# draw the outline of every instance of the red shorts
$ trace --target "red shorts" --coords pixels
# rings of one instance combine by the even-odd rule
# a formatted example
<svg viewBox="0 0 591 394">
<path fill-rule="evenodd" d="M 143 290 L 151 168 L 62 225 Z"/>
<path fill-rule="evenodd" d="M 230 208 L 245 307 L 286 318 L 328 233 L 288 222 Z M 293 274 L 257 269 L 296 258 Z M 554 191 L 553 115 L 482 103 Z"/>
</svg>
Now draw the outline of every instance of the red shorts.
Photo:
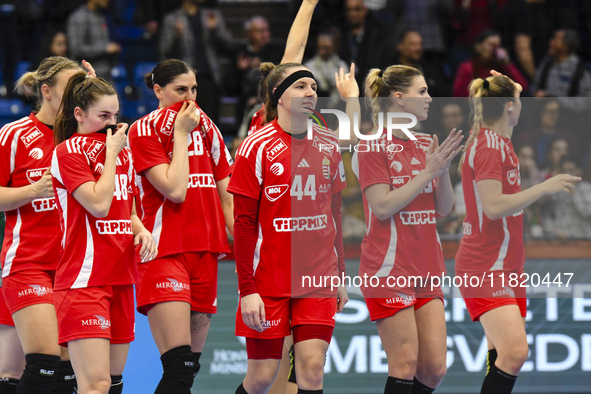
<svg viewBox="0 0 591 394">
<path fill-rule="evenodd" d="M 432 300 L 436 298 L 443 300 L 443 292 L 439 286 L 432 289 L 429 287 L 384 288 L 380 287 L 365 287 L 361 289 L 370 315 L 370 320 L 373 321 L 393 316 L 400 311 L 413 305 L 415 310 L 417 310 Z"/>
<path fill-rule="evenodd" d="M 291 334 L 291 327 L 299 325 L 315 325 L 328 326 L 334 328 L 335 324 L 335 317 L 337 309 L 337 300 L 334 298 L 305 298 L 271 297 L 261 296 L 265 306 L 266 323 L 262 333 L 250 328 L 244 324 L 241 313 L 241 306 L 239 301 L 236 322 L 236 335 L 249 338 L 266 339 L 271 339 L 282 338 Z"/>
<path fill-rule="evenodd" d="M 191 252 L 165 256 L 139 265 L 140 282 L 136 287 L 137 297 L 137 311 L 145 315 L 156 303 L 172 301 L 180 301 L 190 303 L 192 311 L 207 313 L 217 313 L 217 285 L 218 253 L 206 252 Z"/>
<path fill-rule="evenodd" d="M 92 287 L 77 289 L 55 291 L 55 302 L 57 313 L 60 345 L 65 347 L 70 340 L 91 338 L 103 338 L 110 339 L 111 344 L 121 344 L 133 342 L 135 334 L 135 317 L 133 291 L 133 285 L 119 285 L 115 286 Z"/>
<path fill-rule="evenodd" d="M 509 272 L 504 272 L 504 278 L 501 280 L 502 271 L 493 271 L 494 277 L 489 276 L 491 272 L 481 273 L 465 273 L 460 271 L 456 271 L 456 276 L 463 276 L 483 278 L 481 279 L 482 284 L 478 286 L 463 286 L 459 287 L 472 321 L 478 321 L 481 315 L 488 311 L 507 305 L 518 305 L 522 316 L 525 317 L 527 312 L 526 288 L 519 286 L 520 281 L 517 281 L 517 286 L 511 287 L 508 280 Z M 517 275 L 521 275 L 524 271 L 516 271 Z"/>
<path fill-rule="evenodd" d="M 28 306 L 40 304 L 54 304 L 54 298 L 53 285 L 55 274 L 55 270 L 49 270 L 45 271 L 39 270 L 28 270 L 12 273 L 4 279 L 2 284 L 6 305 L 10 312 L 12 314 Z"/>
<path fill-rule="evenodd" d="M 3 294 L 3 291 L 0 287 L 0 325 L 14 326 L 14 323 L 10 312 L 6 306 Z"/>
</svg>

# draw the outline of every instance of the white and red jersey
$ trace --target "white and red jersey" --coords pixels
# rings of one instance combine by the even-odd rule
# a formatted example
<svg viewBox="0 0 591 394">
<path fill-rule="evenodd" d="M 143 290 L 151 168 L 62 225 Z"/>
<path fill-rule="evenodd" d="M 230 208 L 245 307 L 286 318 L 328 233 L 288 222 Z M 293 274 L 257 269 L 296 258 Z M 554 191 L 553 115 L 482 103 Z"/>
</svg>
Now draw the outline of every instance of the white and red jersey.
<svg viewBox="0 0 591 394">
<path fill-rule="evenodd" d="M 106 155 L 106 133 L 94 133 L 86 135 L 75 134 L 69 139 L 58 145 L 54 151 L 51 170 L 62 230 L 62 249 L 56 273 L 54 288 L 60 290 L 91 287 L 134 284 L 137 280 L 137 270 L 135 261 L 131 214 L 134 196 L 137 191 L 135 184 L 135 173 L 131 152 L 128 148 L 124 148 L 117 157 L 114 194 L 108 215 L 104 218 L 96 218 L 83 207 L 72 195 L 77 188 L 86 182 L 98 182 L 103 171 Z"/>
<path fill-rule="evenodd" d="M 133 124 L 129 132 L 129 143 L 134 156 L 135 166 L 138 176 L 138 185 L 140 192 L 142 219 L 144 226 L 150 231 L 158 247 L 158 257 L 179 253 L 205 251 L 226 253 L 230 251 L 225 229 L 225 221 L 216 183 L 230 175 L 233 169 L 233 161 L 218 128 L 205 113 L 198 108 L 200 115 L 200 125 L 188 135 L 188 153 L 190 177 L 185 202 L 178 204 L 166 199 L 149 181 L 143 174 L 144 171 L 160 164 L 167 164 L 171 162 L 174 143 L 174 123 L 182 101 L 172 106 L 155 110 Z"/>
<path fill-rule="evenodd" d="M 257 292 L 261 295 L 275 297 L 289 297 L 305 294 L 309 289 L 302 289 L 302 275 L 312 276 L 337 275 L 338 256 L 335 250 L 336 227 L 331 208 L 332 196 L 342 191 L 346 186 L 344 168 L 338 148 L 338 141 L 333 131 L 314 126 L 314 140 L 292 138 L 274 120 L 248 136 L 237 151 L 237 164 L 228 188 L 229 192 L 259 200 L 257 223 L 258 238 L 252 263 Z"/>
<path fill-rule="evenodd" d="M 466 150 L 462 168 L 462 184 L 466 208 L 466 217 L 463 224 L 463 235 L 456 257 L 456 269 L 466 272 L 500 270 L 513 270 L 521 268 L 524 263 L 523 232 L 523 212 L 521 211 L 513 215 L 495 220 L 489 219 L 484 212 L 477 187 L 477 182 L 486 179 L 497 180 L 502 182 L 502 194 L 514 194 L 521 191 L 521 183 L 519 161 L 509 137 L 502 137 L 493 131 L 481 128 L 479 134 Z"/>
<path fill-rule="evenodd" d="M 6 213 L 5 237 L 0 258 L 3 266 L 2 278 L 19 271 L 31 269 L 54 270 L 58 262 L 60 235 L 59 217 L 54 198 L 40 198 Z M 51 159 L 54 148 L 53 131 L 38 120 L 33 113 L 28 116 L 8 124 L 0 129 L 0 186 L 17 188 L 33 184 L 39 180 L 51 164 Z"/>
<path fill-rule="evenodd" d="M 363 199 L 367 230 L 362 243 L 362 252 L 360 264 L 360 274 L 379 277 L 421 275 L 441 275 L 445 268 L 442 250 L 436 227 L 436 217 L 435 202 L 436 180 L 432 180 L 425 189 L 406 206 L 386 220 L 380 220 L 373 214 L 364 193 Z M 374 184 L 386 184 L 393 190 L 402 187 L 426 168 L 426 154 L 432 139 L 431 135 L 413 132 L 417 140 L 388 139 L 385 131 L 377 140 L 370 141 L 362 140 L 357 148 L 355 170 L 363 191 Z"/>
</svg>

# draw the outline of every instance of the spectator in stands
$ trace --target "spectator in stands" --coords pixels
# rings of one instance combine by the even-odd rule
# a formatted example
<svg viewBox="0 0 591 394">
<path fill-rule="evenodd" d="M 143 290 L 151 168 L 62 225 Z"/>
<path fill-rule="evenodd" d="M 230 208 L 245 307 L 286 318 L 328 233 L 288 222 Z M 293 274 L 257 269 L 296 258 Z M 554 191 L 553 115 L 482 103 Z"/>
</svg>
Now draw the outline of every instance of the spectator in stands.
<svg viewBox="0 0 591 394">
<path fill-rule="evenodd" d="M 349 64 L 353 61 L 356 65 L 356 78 L 358 83 L 362 83 L 371 68 L 384 68 L 389 65 L 387 62 L 388 49 L 393 47 L 391 36 L 385 26 L 374 18 L 368 11 L 363 0 L 345 0 L 345 10 L 346 24 L 343 29 L 342 40 L 338 50 L 340 50 L 339 57 Z"/>
<path fill-rule="evenodd" d="M 242 119 L 245 109 L 248 110 L 254 105 L 259 105 L 258 88 L 261 78 L 259 67 L 262 62 L 268 62 L 279 63 L 283 55 L 284 46 L 273 43 L 271 33 L 267 19 L 261 16 L 254 16 L 247 20 L 244 25 L 246 33 L 247 41 L 239 50 L 235 59 L 234 72 L 232 72 L 228 79 L 236 81 L 233 85 L 234 90 L 238 87 L 238 92 L 234 92 L 241 97 L 236 110 L 237 119 Z"/>
<path fill-rule="evenodd" d="M 304 64 L 315 76 L 318 86 L 317 93 L 319 97 L 330 97 L 334 99 L 332 103 L 337 105 L 340 100 L 340 95 L 337 89 L 334 75 L 339 72 L 339 68 L 347 69 L 348 65 L 340 58 L 336 52 L 336 43 L 334 33 L 327 31 L 320 34 L 317 39 L 316 52 L 315 56 Z"/>
<path fill-rule="evenodd" d="M 85 5 L 81 6 L 68 17 L 67 24 L 67 37 L 72 55 L 77 58 L 86 60 L 92 63 L 98 77 L 110 80 L 110 73 L 111 69 L 117 62 L 118 55 L 121 51 L 121 46 L 117 43 L 110 41 L 106 18 L 100 13 L 107 8 L 110 0 L 88 0 Z"/>
<path fill-rule="evenodd" d="M 453 0 L 406 0 L 402 1 L 398 1 L 400 9 L 394 11 L 399 13 L 400 24 L 403 30 L 413 30 L 418 32 L 422 37 L 422 43 L 425 59 L 430 63 L 434 63 L 435 66 L 440 67 L 446 56 L 446 34 L 448 37 L 449 23 L 455 11 Z M 431 83 L 427 80 L 430 92 L 434 89 Z"/>
<path fill-rule="evenodd" d="M 521 187 L 522 191 L 530 187 L 544 181 L 544 174 L 541 172 L 536 163 L 536 153 L 532 145 L 522 145 L 517 151 L 520 165 Z M 524 233 L 535 237 L 539 237 L 543 235 L 543 231 L 541 225 L 540 203 L 536 202 L 524 208 Z"/>
<path fill-rule="evenodd" d="M 466 49 L 477 39 L 483 31 L 497 28 L 499 19 L 500 12 L 509 0 L 455 0 L 456 8 L 454 25 L 456 31 L 457 45 Z"/>
<path fill-rule="evenodd" d="M 36 70 L 43 59 L 52 56 L 70 57 L 70 52 L 69 52 L 67 36 L 63 29 L 52 29 L 47 31 L 40 45 L 37 61 L 32 65 L 31 70 Z"/>
<path fill-rule="evenodd" d="M 549 196 L 546 204 L 547 208 L 544 213 L 543 220 L 543 227 L 546 234 L 552 236 L 562 238 L 591 239 L 591 183 L 585 181 L 581 181 L 575 185 L 575 190 L 570 194 L 560 193 Z M 565 156 L 561 158 L 560 167 L 561 172 L 575 176 L 581 176 L 582 174 L 579 164 L 573 156 Z"/>
<path fill-rule="evenodd" d="M 570 146 L 569 142 L 565 139 L 561 137 L 557 137 L 549 143 L 547 151 L 545 157 L 545 164 L 544 169 L 546 172 L 546 180 L 550 177 L 561 173 L 561 167 L 562 157 L 570 155 Z"/>
<path fill-rule="evenodd" d="M 543 61 L 537 71 L 534 83 L 532 87 L 532 91 L 536 97 L 556 96 L 557 97 L 587 97 L 591 96 L 591 74 L 587 68 L 586 62 L 577 55 L 580 43 L 580 39 L 579 35 L 575 30 L 569 29 L 561 29 L 556 31 L 549 42 L 548 55 Z"/>
<path fill-rule="evenodd" d="M 184 61 L 197 70 L 198 94 L 199 105 L 215 123 L 218 123 L 218 115 L 222 84 L 222 78 L 220 66 L 220 56 L 230 53 L 233 49 L 234 41 L 231 34 L 226 27 L 222 14 L 218 10 L 203 7 L 204 0 L 184 0 L 181 8 L 174 11 L 165 16 L 163 23 L 159 45 L 160 59 L 176 58 Z"/>
<path fill-rule="evenodd" d="M 440 62 L 434 61 L 425 61 L 424 56 L 423 38 L 419 30 L 411 29 L 406 29 L 400 33 L 397 44 L 397 48 L 398 56 L 388 63 L 393 64 L 401 64 L 416 68 L 422 72 L 429 87 L 429 94 L 434 97 L 445 97 L 449 96 L 449 87 L 444 77 Z"/>
<path fill-rule="evenodd" d="M 528 83 L 510 59 L 507 51 L 501 45 L 501 39 L 498 32 L 491 30 L 482 30 L 474 42 L 474 55 L 472 59 L 461 64 L 457 72 L 453 86 L 453 96 L 458 97 L 468 97 L 468 87 L 471 81 L 476 78 L 487 78 L 490 74 L 490 70 L 496 70 L 509 77 L 515 82 L 520 83 L 525 91 L 528 87 Z"/>
<path fill-rule="evenodd" d="M 557 98 L 548 98 L 542 100 L 536 113 L 540 114 L 534 121 L 534 126 L 528 130 L 518 134 L 516 141 L 516 145 L 521 145 L 530 144 L 535 150 L 538 165 L 543 165 L 548 149 L 549 143 L 554 139 L 561 137 L 567 140 L 570 146 L 576 149 L 577 145 L 577 140 L 574 134 L 567 129 L 560 128 L 561 105 Z"/>
</svg>

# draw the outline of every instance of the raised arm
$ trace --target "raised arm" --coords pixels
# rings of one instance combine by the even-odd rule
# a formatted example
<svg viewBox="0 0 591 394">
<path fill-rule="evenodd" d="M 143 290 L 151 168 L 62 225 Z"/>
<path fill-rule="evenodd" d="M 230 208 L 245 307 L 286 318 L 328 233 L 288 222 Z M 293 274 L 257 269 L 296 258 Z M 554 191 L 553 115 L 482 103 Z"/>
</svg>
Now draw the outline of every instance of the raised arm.
<svg viewBox="0 0 591 394">
<path fill-rule="evenodd" d="M 313 12 L 319 0 L 303 0 L 298 12 L 291 27 L 287 38 L 285 51 L 281 63 L 301 63 L 303 59 L 306 44 L 308 38 Z"/>
</svg>

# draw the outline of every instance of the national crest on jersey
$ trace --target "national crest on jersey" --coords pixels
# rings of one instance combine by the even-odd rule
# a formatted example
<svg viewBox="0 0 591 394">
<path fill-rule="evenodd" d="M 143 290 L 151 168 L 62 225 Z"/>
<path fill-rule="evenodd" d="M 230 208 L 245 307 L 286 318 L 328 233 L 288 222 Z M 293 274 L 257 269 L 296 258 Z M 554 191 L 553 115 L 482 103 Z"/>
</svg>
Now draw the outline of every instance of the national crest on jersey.
<svg viewBox="0 0 591 394">
<path fill-rule="evenodd" d="M 496 180 L 502 182 L 502 194 L 514 194 L 521 191 L 521 181 L 519 163 L 510 138 L 500 136 L 492 130 L 481 128 L 478 135 L 466 150 L 462 170 L 462 184 L 466 208 L 466 217 L 463 224 L 463 235 L 456 257 L 456 269 L 468 271 L 511 270 L 519 269 L 524 262 L 523 235 L 523 210 L 510 216 L 494 220 L 489 219 L 484 212 L 477 186 L 478 182 L 482 180 Z"/>
<path fill-rule="evenodd" d="M 86 135 L 76 134 L 56 147 L 53 157 L 51 169 L 53 177 L 53 184 L 59 210 L 62 232 L 60 260 L 57 269 L 54 288 L 58 290 L 100 286 L 133 284 L 137 279 L 137 270 L 135 266 L 133 234 L 131 219 L 132 204 L 137 191 L 135 182 L 136 178 L 131 151 L 127 148 L 123 148 L 116 158 L 116 171 L 113 197 L 108 214 L 105 218 L 97 218 L 87 211 L 73 195 L 74 191 L 83 184 L 89 182 L 98 182 L 103 173 L 106 156 L 106 134 L 95 133 Z"/>
<path fill-rule="evenodd" d="M 189 171 L 190 173 L 186 197 L 184 203 L 178 204 L 165 198 L 149 181 L 144 172 L 157 165 L 168 164 L 172 161 L 175 133 L 174 126 L 178 112 L 184 103 L 180 102 L 169 107 L 157 109 L 134 123 L 130 128 L 129 141 L 134 157 L 138 177 L 142 222 L 152 234 L 158 246 L 158 257 L 185 252 L 207 251 L 225 253 L 230 252 L 225 230 L 225 222 L 217 187 L 217 182 L 229 176 L 233 169 L 233 161 L 218 128 L 200 108 L 196 108 L 200 115 L 200 124 L 187 135 Z"/>
<path fill-rule="evenodd" d="M 368 229 L 362 243 L 362 253 L 360 267 L 360 275 L 365 274 L 376 277 L 422 275 L 445 272 L 442 250 L 436 228 L 435 194 L 436 180 L 429 183 L 422 192 L 406 206 L 386 220 L 379 220 L 373 213 L 364 194 L 363 198 L 366 223 Z M 426 153 L 432 140 L 430 135 L 413 132 L 417 140 L 404 140 L 394 137 L 389 141 L 385 132 L 380 138 L 370 141 L 362 140 L 356 151 L 353 162 L 354 171 L 364 192 L 368 187 L 378 184 L 387 184 L 392 191 L 406 185 L 426 167 Z M 375 297 L 384 297 L 389 296 L 385 293 Z"/>
<path fill-rule="evenodd" d="M 5 234 L 0 259 L 2 263 L 2 278 L 19 271 L 30 269 L 50 270 L 55 269 L 58 260 L 60 232 L 58 212 L 54 198 L 38 198 L 16 209 L 6 212 Z M 0 129 L 0 187 L 24 187 L 38 182 L 51 164 L 51 158 L 54 148 L 53 131 L 38 120 L 34 114 L 7 124 Z"/>
<path fill-rule="evenodd" d="M 309 140 L 292 138 L 274 120 L 248 136 L 237 151 L 236 168 L 227 191 L 259 200 L 259 211 L 257 227 L 258 234 L 253 265 L 257 290 L 265 296 L 299 296 L 310 293 L 310 289 L 301 288 L 302 275 L 337 275 L 337 257 L 334 244 L 336 231 L 331 208 L 332 196 L 345 188 L 344 168 L 337 148 L 329 153 L 315 145 Z M 312 135 L 324 145 L 338 146 L 338 141 L 333 131 L 315 125 Z M 271 289 L 269 283 L 275 284 Z"/>
</svg>

